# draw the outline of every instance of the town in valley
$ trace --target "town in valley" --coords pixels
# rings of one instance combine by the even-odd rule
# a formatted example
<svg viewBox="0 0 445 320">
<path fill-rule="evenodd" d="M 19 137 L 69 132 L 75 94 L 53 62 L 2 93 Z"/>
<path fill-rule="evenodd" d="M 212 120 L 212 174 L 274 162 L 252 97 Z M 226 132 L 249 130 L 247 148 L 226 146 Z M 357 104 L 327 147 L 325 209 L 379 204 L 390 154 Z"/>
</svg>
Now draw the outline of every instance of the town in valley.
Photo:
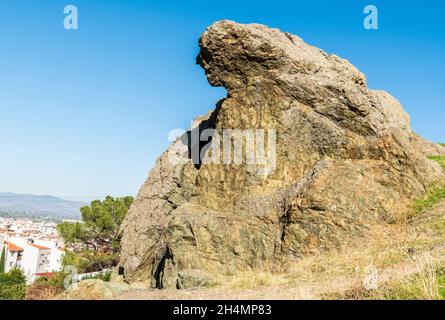
<svg viewBox="0 0 445 320">
<path fill-rule="evenodd" d="M 14 268 L 18 268 L 22 270 L 26 277 L 27 283 L 33 283 L 38 277 L 50 277 L 53 273 L 61 271 L 62 267 L 61 260 L 66 250 L 57 232 L 57 224 L 46 220 L 37 221 L 25 218 L 8 218 L 0 217 L 0 253 L 4 254 L 4 272 L 8 272 Z"/>
</svg>

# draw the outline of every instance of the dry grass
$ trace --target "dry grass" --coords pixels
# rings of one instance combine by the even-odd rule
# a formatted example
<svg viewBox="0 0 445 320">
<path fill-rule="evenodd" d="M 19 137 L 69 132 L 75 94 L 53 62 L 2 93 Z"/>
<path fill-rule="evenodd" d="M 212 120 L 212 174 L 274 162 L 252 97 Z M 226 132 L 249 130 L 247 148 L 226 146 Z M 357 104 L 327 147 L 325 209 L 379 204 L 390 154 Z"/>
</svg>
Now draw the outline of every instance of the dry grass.
<svg viewBox="0 0 445 320">
<path fill-rule="evenodd" d="M 436 300 L 440 298 L 438 280 L 437 267 L 430 254 L 426 253 L 421 258 L 417 260 L 418 266 L 421 271 L 414 276 L 419 284 L 420 291 L 421 295 L 424 299 L 432 300 Z"/>
<path fill-rule="evenodd" d="M 445 207 L 445 202 L 441 202 L 432 209 L 416 216 L 415 219 L 399 219 L 395 224 L 375 226 L 363 238 L 351 240 L 338 249 L 309 256 L 286 266 L 281 270 L 270 272 L 263 270 L 258 270 L 221 277 L 218 282 L 220 287 L 232 290 L 244 290 L 273 287 L 293 288 L 300 287 L 310 291 L 309 298 L 374 298 L 391 297 L 392 289 L 402 287 L 404 296 L 415 296 L 422 299 L 438 299 L 436 264 L 444 262 L 440 252 L 445 245 L 445 219 L 443 214 Z M 365 290 L 363 283 L 369 276 L 369 269 L 376 269 L 378 276 L 380 290 Z M 415 283 L 414 290 L 404 282 Z M 399 291 L 398 295 L 403 296 Z"/>
<path fill-rule="evenodd" d="M 440 274 L 441 270 L 439 266 L 443 264 L 443 258 L 438 259 L 433 257 L 430 253 L 424 253 L 414 258 L 414 272 L 410 275 L 406 275 L 398 280 L 394 279 L 382 284 L 377 290 L 367 290 L 362 287 L 353 288 L 341 294 L 335 294 L 327 296 L 327 298 L 334 299 L 368 299 L 391 300 L 436 300 L 445 299 L 444 277 Z"/>
<path fill-rule="evenodd" d="M 25 299 L 28 300 L 52 300 L 58 295 L 63 292 L 63 289 L 47 284 L 37 284 L 39 285 L 34 285 L 29 287 L 27 290 Z"/>
<path fill-rule="evenodd" d="M 263 287 L 280 286 L 285 286 L 289 284 L 288 280 L 281 274 L 276 274 L 268 272 L 254 272 L 256 273 L 248 272 L 239 273 L 234 276 L 227 278 L 220 282 L 223 282 L 225 287 L 232 289 L 239 290 L 246 290 L 259 288 Z"/>
</svg>

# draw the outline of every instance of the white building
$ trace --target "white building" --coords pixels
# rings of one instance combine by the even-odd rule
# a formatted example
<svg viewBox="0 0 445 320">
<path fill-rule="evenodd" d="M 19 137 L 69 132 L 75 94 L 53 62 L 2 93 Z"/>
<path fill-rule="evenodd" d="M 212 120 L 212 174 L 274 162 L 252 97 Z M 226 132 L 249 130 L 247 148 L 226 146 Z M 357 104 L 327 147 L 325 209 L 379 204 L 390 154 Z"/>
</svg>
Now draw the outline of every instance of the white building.
<svg viewBox="0 0 445 320">
<path fill-rule="evenodd" d="M 5 240 L 0 251 L 0 253 L 3 252 L 3 247 L 5 250 L 5 257 L 4 270 L 5 272 L 9 272 L 15 266 L 20 267 L 21 265 L 21 261 L 24 249 L 21 247 L 9 241 Z"/>
<path fill-rule="evenodd" d="M 54 272 L 61 271 L 61 259 L 63 255 L 63 248 L 59 247 L 57 242 L 36 240 L 36 241 L 23 239 L 14 237 L 2 240 L 0 247 L 5 247 L 5 272 L 9 272 L 12 268 L 17 267 L 23 270 L 28 283 L 32 283 L 38 276 L 49 276 Z"/>
</svg>

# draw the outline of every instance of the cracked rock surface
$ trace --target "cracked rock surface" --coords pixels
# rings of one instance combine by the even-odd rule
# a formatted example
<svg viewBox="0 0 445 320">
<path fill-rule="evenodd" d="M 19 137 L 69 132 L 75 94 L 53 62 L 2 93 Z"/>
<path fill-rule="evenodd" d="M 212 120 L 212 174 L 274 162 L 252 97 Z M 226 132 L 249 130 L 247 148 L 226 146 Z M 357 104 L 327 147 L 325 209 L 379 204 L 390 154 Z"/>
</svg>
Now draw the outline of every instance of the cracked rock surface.
<svg viewBox="0 0 445 320">
<path fill-rule="evenodd" d="M 368 89 L 364 75 L 347 61 L 307 44 L 299 37 L 257 24 L 240 24 L 230 21 L 215 22 L 206 30 L 199 41 L 200 51 L 197 59 L 212 86 L 224 86 L 228 93 L 211 114 L 199 118 L 191 131 L 211 128 L 220 132 L 224 129 L 273 129 L 276 133 L 276 169 L 268 175 L 251 164 L 194 163 L 188 155 L 191 148 L 187 139 L 191 132 L 178 139 L 158 160 L 141 189 L 121 228 L 121 254 L 120 267 L 127 282 L 146 282 L 156 288 L 182 288 L 211 285 L 219 275 L 258 269 L 274 269 L 317 251 L 341 247 L 342 239 L 361 236 L 374 224 L 391 223 L 413 198 L 421 196 L 432 183 L 444 178 L 441 168 L 426 156 L 445 154 L 445 148 L 422 139 L 410 130 L 410 118 L 396 99 L 386 92 Z M 185 160 L 173 164 L 169 157 L 172 153 L 183 155 Z"/>
</svg>

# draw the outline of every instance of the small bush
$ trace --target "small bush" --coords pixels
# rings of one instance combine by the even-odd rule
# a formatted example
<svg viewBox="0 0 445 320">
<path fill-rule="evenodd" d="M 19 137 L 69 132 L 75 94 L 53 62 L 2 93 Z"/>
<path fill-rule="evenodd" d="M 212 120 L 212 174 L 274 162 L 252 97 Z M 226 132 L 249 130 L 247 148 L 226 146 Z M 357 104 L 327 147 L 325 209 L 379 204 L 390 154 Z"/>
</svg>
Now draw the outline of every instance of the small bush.
<svg viewBox="0 0 445 320">
<path fill-rule="evenodd" d="M 412 217 L 421 212 L 432 207 L 444 199 L 445 199 L 445 185 L 442 183 L 435 185 L 431 187 L 423 198 L 416 200 L 412 207 L 413 211 L 410 215 Z M 445 171 L 445 156 L 432 156 L 428 158 L 439 163 Z"/>
<path fill-rule="evenodd" d="M 21 270 L 17 269 L 13 269 L 7 273 L 0 273 L 0 300 L 22 300 L 25 298 L 26 290 L 26 279 L 24 275 Z"/>
<path fill-rule="evenodd" d="M 24 284 L 8 285 L 0 284 L 0 300 L 22 300 L 25 298 L 26 292 L 26 285 Z"/>
<path fill-rule="evenodd" d="M 104 281 L 105 282 L 109 282 L 111 278 L 111 271 L 109 272 L 105 272 L 105 273 L 93 276 L 89 276 L 82 279 L 82 281 L 87 280 L 95 279 Z"/>
<path fill-rule="evenodd" d="M 436 204 L 440 202 L 441 200 L 445 199 L 445 186 L 443 185 L 437 185 L 429 189 L 423 198 L 416 200 L 413 206 L 413 211 L 414 209 L 413 215 L 414 215 L 432 207 Z"/>
<path fill-rule="evenodd" d="M 50 277 L 40 277 L 35 280 L 34 285 L 40 284 L 45 285 L 50 285 L 56 287 L 63 288 L 64 286 L 64 281 L 66 276 L 67 276 L 65 273 L 61 272 L 56 272 Z"/>
<path fill-rule="evenodd" d="M 441 165 L 444 170 L 445 170 L 445 156 L 432 156 L 428 157 L 428 158 L 437 162 Z"/>
<path fill-rule="evenodd" d="M 77 268 L 77 273 L 87 273 L 101 271 L 101 270 L 111 268 L 117 265 L 117 256 L 113 254 L 107 253 L 100 253 L 95 251 L 89 250 L 84 250 L 80 252 L 66 252 L 63 258 L 62 262 L 63 266 L 73 266 Z"/>
</svg>

